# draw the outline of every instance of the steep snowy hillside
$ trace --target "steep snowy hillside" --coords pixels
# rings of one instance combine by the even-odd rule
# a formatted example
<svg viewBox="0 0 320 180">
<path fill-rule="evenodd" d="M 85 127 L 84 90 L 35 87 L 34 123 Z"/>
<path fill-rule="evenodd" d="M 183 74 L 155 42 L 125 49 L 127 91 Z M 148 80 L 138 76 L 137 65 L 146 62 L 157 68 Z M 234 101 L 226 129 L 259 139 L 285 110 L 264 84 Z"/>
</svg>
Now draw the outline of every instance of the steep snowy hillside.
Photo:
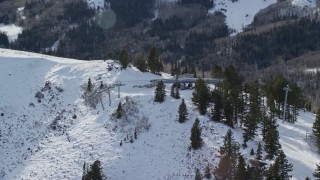
<svg viewBox="0 0 320 180">
<path fill-rule="evenodd" d="M 3 32 L 7 34 L 5 35 L 7 35 L 10 42 L 11 42 L 15 41 L 18 37 L 18 34 L 22 32 L 22 28 L 13 24 L 6 25 L 2 24 L 0 24 L 0 32 Z"/>
<path fill-rule="evenodd" d="M 222 11 L 226 16 L 226 24 L 230 27 L 228 28 L 234 29 L 236 34 L 237 33 L 242 32 L 243 28 L 252 23 L 254 17 L 257 12 L 262 9 L 265 8 L 270 5 L 277 2 L 277 0 L 254 0 L 256 1 L 248 0 L 240 0 L 233 2 L 230 0 L 218 0 L 214 2 L 215 4 L 214 8 L 209 12 Z"/>
<path fill-rule="evenodd" d="M 181 101 L 168 96 L 164 103 L 154 103 L 153 98 L 155 89 L 150 80 L 171 77 L 166 74 L 159 76 L 148 73 L 142 73 L 132 66 L 125 70 L 121 70 L 117 62 L 112 60 L 80 61 L 24 52 L 0 49 L 0 114 L 0 174 L 0 179 L 8 180 L 15 179 L 81 179 L 84 163 L 91 163 L 99 159 L 102 163 L 103 171 L 109 179 L 137 180 L 154 179 L 194 179 L 194 168 L 200 168 L 203 174 L 205 164 L 210 163 L 212 170 L 219 161 L 219 154 L 218 150 L 222 144 L 222 138 L 229 128 L 223 124 L 210 121 L 207 116 L 200 116 L 191 101 L 192 90 L 181 91 L 181 97 L 186 100 L 189 116 L 187 122 L 183 124 L 177 123 L 178 107 Z M 280 141 L 289 160 L 294 166 L 293 179 L 303 179 L 307 176 L 311 177 L 316 163 L 320 161 L 320 157 L 310 146 L 306 140 L 306 132 L 311 132 L 312 123 L 315 118 L 313 114 L 307 113 L 302 113 L 296 124 L 279 123 Z M 196 117 L 200 119 L 203 134 L 204 144 L 200 150 L 190 150 L 190 130 Z M 248 141 L 248 148 L 239 150 L 248 159 L 252 158 L 250 154 L 251 148 L 256 149 L 260 136 L 253 141 Z M 120 101 L 127 110 L 125 117 L 118 121 L 113 115 Z M 110 105 L 106 86 L 120 82 L 124 86 L 120 86 L 120 98 L 118 98 L 118 87 L 111 88 L 110 97 L 111 101 Z M 233 132 L 237 142 L 242 143 L 242 131 L 236 128 Z M 89 77 L 94 85 L 92 94 L 85 94 Z M 99 91 L 103 91 L 100 99 L 93 95 Z M 167 95 L 170 91 L 170 85 L 166 85 Z M 137 133 L 137 139 L 133 138 L 135 129 Z M 101 80 L 105 86 L 100 89 Z"/>
<path fill-rule="evenodd" d="M 218 11 L 223 12 L 226 16 L 226 23 L 229 27 L 230 28 L 235 30 L 235 34 L 243 31 L 243 28 L 252 23 L 255 15 L 261 10 L 273 4 L 277 3 L 277 0 L 257 0 L 253 1 L 251 0 L 235 0 L 233 3 L 233 0 L 218 0 L 214 1 L 215 5 L 213 9 L 210 10 L 211 13 Z M 291 0 L 291 4 L 300 8 L 309 7 L 313 8 L 316 7 L 316 0 Z M 310 9 L 306 9 L 306 11 L 310 11 Z M 307 12 L 305 13 L 309 13 L 311 12 Z"/>
</svg>

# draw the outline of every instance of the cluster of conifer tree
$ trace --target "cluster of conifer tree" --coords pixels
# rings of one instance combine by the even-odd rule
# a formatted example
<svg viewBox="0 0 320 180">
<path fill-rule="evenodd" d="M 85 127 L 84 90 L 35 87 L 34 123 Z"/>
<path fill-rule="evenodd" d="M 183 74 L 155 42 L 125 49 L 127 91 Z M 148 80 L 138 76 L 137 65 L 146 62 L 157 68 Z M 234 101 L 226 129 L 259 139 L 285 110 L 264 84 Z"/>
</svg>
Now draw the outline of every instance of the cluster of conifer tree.
<svg viewBox="0 0 320 180">
<path fill-rule="evenodd" d="M 1 32 L 0 33 L 0 47 L 4 48 L 8 48 L 9 46 L 9 42 L 8 37 L 5 33 Z"/>
<path fill-rule="evenodd" d="M 318 36 L 320 29 L 320 22 L 316 20 L 312 20 L 309 18 L 303 18 L 287 25 L 282 26 L 274 28 L 270 31 L 257 34 L 252 34 L 244 35 L 239 37 L 236 44 L 234 48 L 237 52 L 242 62 L 246 62 L 250 64 L 257 64 L 259 68 L 268 67 L 273 61 L 279 57 L 285 60 L 288 60 L 301 55 L 309 51 L 314 51 L 319 50 L 320 46 L 320 37 Z"/>
<path fill-rule="evenodd" d="M 240 147 L 233 139 L 231 130 L 225 135 L 225 145 L 220 149 L 221 157 L 220 162 L 214 173 L 216 179 L 250 179 L 254 177 L 260 177 L 264 176 L 268 179 L 290 179 L 289 171 L 292 171 L 292 165 L 288 163 L 279 143 L 279 133 L 277 129 L 277 125 L 276 118 L 283 118 L 282 116 L 285 93 L 283 89 L 288 83 L 291 90 L 288 94 L 286 117 L 286 121 L 293 123 L 297 120 L 298 110 L 304 107 L 304 99 L 301 90 L 294 84 L 288 82 L 285 78 L 278 76 L 266 83 L 261 81 L 257 81 L 250 83 L 245 83 L 234 67 L 230 66 L 223 68 L 214 64 L 212 73 L 212 77 L 224 79 L 221 83 L 217 84 L 215 89 L 210 91 L 203 79 L 198 79 L 193 94 L 192 100 L 198 108 L 200 114 L 206 114 L 211 104 L 212 105 L 209 114 L 213 121 L 222 122 L 234 129 L 235 125 L 243 130 L 243 148 L 247 147 L 247 142 L 255 137 L 258 133 L 258 129 L 261 129 L 262 137 L 263 142 L 260 142 L 257 151 L 257 161 L 261 160 L 261 156 L 262 148 L 267 153 L 266 158 L 271 159 L 276 158 L 274 164 L 267 170 L 252 171 L 247 166 L 238 151 Z"/>
<path fill-rule="evenodd" d="M 101 42 L 103 42 L 106 38 L 104 34 L 103 29 L 98 26 L 94 21 L 90 21 L 88 22 L 84 22 L 82 23 L 78 26 L 74 28 L 69 30 L 65 35 L 65 36 L 60 42 L 57 50 L 55 53 L 54 51 L 55 55 L 63 56 L 67 54 L 68 57 L 72 57 L 80 59 L 104 58 L 106 58 L 102 56 L 104 53 L 105 49 L 101 46 Z"/>
<path fill-rule="evenodd" d="M 130 27 L 135 25 L 140 22 L 142 21 L 140 20 L 153 16 L 152 8 L 155 2 L 154 0 L 120 0 L 122 1 L 116 0 L 109 0 L 111 3 L 111 8 L 115 13 L 117 17 L 117 25 L 119 26 Z"/>
<path fill-rule="evenodd" d="M 180 3 L 183 4 L 199 4 L 207 8 L 208 9 L 213 8 L 213 0 L 181 0 Z"/>
<path fill-rule="evenodd" d="M 101 166 L 101 162 L 98 160 L 96 160 L 92 165 L 88 166 L 88 164 L 84 163 L 83 168 L 83 173 L 82 180 L 103 180 L 107 179 L 105 175 L 103 174 Z"/>
</svg>

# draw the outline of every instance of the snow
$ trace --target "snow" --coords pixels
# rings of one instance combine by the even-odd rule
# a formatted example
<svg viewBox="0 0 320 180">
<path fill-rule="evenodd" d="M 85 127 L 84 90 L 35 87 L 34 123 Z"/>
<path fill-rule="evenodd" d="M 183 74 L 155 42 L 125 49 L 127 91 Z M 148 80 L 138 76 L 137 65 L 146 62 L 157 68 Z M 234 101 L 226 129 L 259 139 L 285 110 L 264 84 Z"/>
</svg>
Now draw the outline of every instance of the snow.
<svg viewBox="0 0 320 180">
<path fill-rule="evenodd" d="M 237 32 L 233 34 L 235 34 L 243 31 L 243 28 L 252 23 L 255 15 L 258 11 L 267 7 L 272 4 L 276 3 L 278 1 L 276 0 L 239 0 L 233 3 L 232 2 L 231 0 L 217 0 L 213 3 L 215 3 L 215 7 L 209 11 L 212 13 L 219 11 L 223 12 L 226 16 L 226 23 L 229 27 L 233 29 Z"/>
<path fill-rule="evenodd" d="M 304 112 L 300 112 L 300 116 L 295 124 L 287 123 L 282 123 L 279 119 L 279 127 L 278 127 L 280 138 L 280 142 L 289 162 L 293 164 L 293 168 L 294 170 L 292 174 L 294 179 L 300 180 L 301 179 L 305 179 L 307 176 L 312 178 L 312 174 L 316 168 L 316 164 L 320 162 L 320 156 L 318 152 L 317 153 L 317 148 L 314 147 L 308 136 L 312 133 L 312 126 L 315 119 L 315 115 L 308 113 Z"/>
<path fill-rule="evenodd" d="M 99 7 L 100 8 L 104 8 L 105 6 L 104 7 L 105 3 L 105 0 L 87 0 L 88 4 L 91 8 L 93 8 L 97 9 Z"/>
<path fill-rule="evenodd" d="M 13 24 L 7 24 L 9 25 L 1 24 L 0 25 L 0 31 L 6 33 L 8 37 L 10 42 L 11 42 L 15 41 L 18 37 L 18 33 L 19 34 L 21 33 L 23 29 L 20 27 Z"/>
<path fill-rule="evenodd" d="M 162 104 L 153 102 L 154 88 L 149 86 L 152 79 L 171 78 L 171 76 L 164 73 L 160 76 L 138 71 L 134 66 L 121 71 L 116 61 L 110 60 L 85 61 L 55 57 L 33 53 L 3 49 L 0 49 L 0 82 L 1 86 L 0 95 L 0 113 L 5 113 L 0 118 L 0 179 L 6 180 L 17 179 L 81 179 L 84 162 L 91 163 L 98 159 L 102 162 L 103 171 L 109 179 L 178 179 L 193 179 L 195 167 L 200 168 L 203 174 L 204 168 L 209 162 L 212 168 L 219 162 L 219 149 L 223 142 L 222 138 L 229 128 L 223 124 L 210 121 L 208 116 L 200 116 L 191 101 L 192 91 L 188 90 L 180 91 L 181 97 L 185 99 L 189 113 L 188 121 L 182 124 L 177 122 L 178 108 L 181 101 L 168 96 Z M 311 132 L 311 127 L 315 118 L 313 114 L 301 112 L 297 122 L 293 124 L 279 122 L 280 141 L 287 157 L 294 167 L 293 179 L 303 179 L 307 176 L 311 177 L 316 163 L 320 160 L 319 156 L 306 138 L 306 132 Z M 129 123 L 122 128 L 120 120 L 115 120 L 110 117 L 120 102 L 127 102 L 126 95 L 136 103 L 136 113 L 131 114 L 130 118 L 134 121 L 140 120 L 143 116 L 148 117 L 151 127 L 138 133 L 138 139 L 134 139 L 133 144 L 123 139 L 132 136 L 130 132 L 134 124 Z M 117 88 L 111 88 L 111 103 L 110 107 L 107 93 L 102 95 L 102 99 L 105 109 L 99 103 L 96 108 L 90 108 L 84 104 L 83 93 L 89 77 L 95 85 L 99 85 L 101 80 L 105 83 L 112 84 L 119 81 L 125 85 L 120 87 L 120 98 L 117 98 Z M 204 144 L 200 150 L 190 150 L 190 130 L 196 117 L 200 119 L 203 134 Z M 239 150 L 248 160 L 251 148 L 256 149 L 261 137 L 257 136 L 254 141 L 248 141 L 248 148 Z M 59 122 L 63 125 L 61 130 L 53 130 L 50 126 L 57 115 L 63 115 Z M 242 131 L 238 128 L 232 130 L 236 140 L 242 145 Z M 44 98 L 39 103 L 35 97 L 35 93 L 43 89 Z M 50 89 L 43 88 L 46 81 L 51 81 Z M 170 95 L 170 84 L 165 88 Z M 112 71 L 107 70 L 108 66 L 113 66 Z M 71 118 L 73 114 L 77 115 L 76 119 Z M 62 87 L 63 93 L 57 90 Z"/>
<path fill-rule="evenodd" d="M 303 71 L 307 73 L 318 74 L 316 73 L 320 72 L 320 68 L 308 68 Z"/>
<path fill-rule="evenodd" d="M 308 7 L 316 7 L 316 0 L 292 0 L 292 5 L 303 7 L 307 6 Z"/>
</svg>

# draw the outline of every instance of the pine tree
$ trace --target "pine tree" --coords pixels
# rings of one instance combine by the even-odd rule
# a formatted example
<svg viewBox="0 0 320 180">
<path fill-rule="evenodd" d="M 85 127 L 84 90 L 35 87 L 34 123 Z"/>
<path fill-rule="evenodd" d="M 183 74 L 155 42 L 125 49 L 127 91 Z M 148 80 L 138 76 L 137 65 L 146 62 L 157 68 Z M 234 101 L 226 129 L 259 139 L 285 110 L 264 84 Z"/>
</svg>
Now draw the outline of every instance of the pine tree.
<svg viewBox="0 0 320 180">
<path fill-rule="evenodd" d="M 124 50 L 122 50 L 120 54 L 119 60 L 124 70 L 125 69 L 126 69 L 128 65 L 128 53 Z"/>
<path fill-rule="evenodd" d="M 236 166 L 235 180 L 244 180 L 248 179 L 248 175 L 246 167 L 246 163 L 242 155 L 239 155 L 237 167 Z"/>
<path fill-rule="evenodd" d="M 88 80 L 87 87 L 87 91 L 90 92 L 92 91 L 92 83 L 90 77 Z"/>
<path fill-rule="evenodd" d="M 190 136 L 191 143 L 191 147 L 194 149 L 199 149 L 202 145 L 202 136 L 201 138 L 202 128 L 200 126 L 200 122 L 198 118 L 197 117 L 192 127 L 191 132 L 191 138 Z"/>
<path fill-rule="evenodd" d="M 232 129 L 229 129 L 224 137 L 224 141 L 223 139 L 224 144 L 223 145 L 220 149 L 220 151 L 221 155 L 225 155 L 230 156 L 234 158 L 235 157 L 237 158 L 238 153 L 239 149 L 238 143 L 234 140 L 233 134 L 231 130 Z"/>
<path fill-rule="evenodd" d="M 195 87 L 195 89 L 192 95 L 193 95 L 192 100 L 196 106 L 197 106 L 200 113 L 202 115 L 206 114 L 208 105 L 209 105 L 209 99 L 210 95 L 209 94 L 209 90 L 203 79 L 199 78 L 196 82 Z"/>
<path fill-rule="evenodd" d="M 101 162 L 98 160 L 96 160 L 91 166 L 89 171 L 85 174 L 83 175 L 82 180 L 101 180 L 105 179 L 105 175 L 102 172 L 101 166 Z"/>
<path fill-rule="evenodd" d="M 283 151 L 280 151 L 279 155 L 276 159 L 274 164 L 270 166 L 269 170 L 267 172 L 266 179 L 271 180 L 275 179 L 288 180 L 292 177 L 289 173 L 293 170 L 292 167 L 293 167 L 292 164 L 289 164 Z"/>
<path fill-rule="evenodd" d="M 175 97 L 176 99 L 180 99 L 180 97 L 179 88 L 177 84 L 176 88 Z"/>
<path fill-rule="evenodd" d="M 275 163 L 271 165 L 267 171 L 266 172 L 266 176 L 265 174 L 266 180 L 280 180 L 279 173 L 279 161 L 275 161 Z"/>
<path fill-rule="evenodd" d="M 244 129 L 243 138 L 244 142 L 243 144 L 245 148 L 246 146 L 246 142 L 248 142 L 248 140 L 253 139 L 256 134 L 256 131 L 258 127 L 258 123 L 259 123 L 261 118 L 261 114 L 262 114 L 259 106 L 259 90 L 258 83 L 256 82 L 250 87 L 249 106 L 249 111 L 246 117 L 243 121 L 243 131 Z"/>
<path fill-rule="evenodd" d="M 271 159 L 273 159 L 274 156 L 278 154 L 279 150 L 281 147 L 281 146 L 278 140 L 279 138 L 279 134 L 277 129 L 275 127 L 274 129 L 270 129 L 266 134 L 266 136 L 264 140 L 265 144 L 265 150 L 268 154 L 267 157 Z"/>
<path fill-rule="evenodd" d="M 211 178 L 210 167 L 208 163 L 205 169 L 205 175 L 204 173 L 205 178 L 210 179 Z"/>
<path fill-rule="evenodd" d="M 149 50 L 149 54 L 147 64 L 152 74 L 153 73 L 159 73 L 162 68 L 163 68 L 162 65 L 159 60 L 158 57 L 157 51 L 155 47 L 153 47 Z"/>
<path fill-rule="evenodd" d="M 186 105 L 184 99 L 182 99 L 182 101 L 180 105 L 179 106 L 179 112 L 178 110 L 179 114 L 179 120 L 177 120 L 181 123 L 185 122 L 187 119 L 188 113 Z"/>
<path fill-rule="evenodd" d="M 253 156 L 254 154 L 254 152 L 253 147 L 250 152 L 250 155 Z"/>
<path fill-rule="evenodd" d="M 122 108 L 122 105 L 120 101 L 116 112 L 116 117 L 117 119 L 121 119 L 122 115 L 122 110 L 123 112 Z"/>
<path fill-rule="evenodd" d="M 234 179 L 234 172 L 235 166 L 234 162 L 236 162 L 236 160 L 234 160 L 229 156 L 222 156 L 220 159 L 220 160 L 217 167 L 215 168 L 214 172 L 214 176 L 216 180 L 223 180 L 230 179 Z"/>
<path fill-rule="evenodd" d="M 262 147 L 260 142 L 259 141 L 258 147 L 256 153 L 256 158 L 257 160 L 261 160 L 262 158 Z"/>
<path fill-rule="evenodd" d="M 239 147 L 238 143 L 234 140 L 233 135 L 231 129 L 229 129 L 224 137 L 224 143 L 222 147 L 220 147 L 220 150 L 221 158 L 219 162 L 218 166 L 214 171 L 215 180 L 216 179 L 220 180 L 229 179 L 234 179 L 235 175 L 236 168 L 239 151 Z"/>
<path fill-rule="evenodd" d="M 234 127 L 233 117 L 234 113 L 234 110 L 232 106 L 231 101 L 229 98 L 226 98 L 223 104 L 224 105 L 223 110 L 225 119 L 225 123 L 232 128 Z"/>
<path fill-rule="evenodd" d="M 107 57 L 109 59 L 113 59 L 113 55 L 112 52 L 108 52 Z"/>
<path fill-rule="evenodd" d="M 221 121 L 222 119 L 223 108 L 222 97 L 220 94 L 221 93 L 217 90 L 214 90 L 212 93 L 212 97 L 214 105 L 214 107 L 211 111 L 211 119 L 215 121 Z"/>
<path fill-rule="evenodd" d="M 155 96 L 154 101 L 156 102 L 160 102 L 160 103 L 164 102 L 166 94 L 165 90 L 165 86 L 162 80 L 161 81 L 157 83 L 157 86 L 155 90 Z"/>
<path fill-rule="evenodd" d="M 279 154 L 279 155 L 276 160 L 278 159 L 279 160 L 280 174 L 280 178 L 285 180 L 289 179 L 288 180 L 293 176 L 289 174 L 293 169 L 293 165 L 287 162 L 289 161 L 286 158 L 286 156 L 282 150 L 281 150 Z"/>
<path fill-rule="evenodd" d="M 319 108 L 316 115 L 316 118 L 313 124 L 313 132 L 315 139 L 316 147 L 317 145 L 319 152 L 320 150 L 320 108 Z"/>
<path fill-rule="evenodd" d="M 202 180 L 202 176 L 198 168 L 195 170 L 195 180 Z"/>
<path fill-rule="evenodd" d="M 320 180 L 320 165 L 318 164 L 316 164 L 316 168 L 314 174 L 313 172 L 313 176 L 317 178 L 317 180 Z"/>
<path fill-rule="evenodd" d="M 174 86 L 173 84 L 171 87 L 170 95 L 171 97 L 175 97 Z"/>
<path fill-rule="evenodd" d="M 139 55 L 134 61 L 134 66 L 135 66 L 142 72 L 146 72 L 147 70 L 147 65 L 143 54 Z"/>
<path fill-rule="evenodd" d="M 267 132 L 265 137 L 264 140 L 265 144 L 264 148 L 267 153 L 268 153 L 267 157 L 271 159 L 273 159 L 275 155 L 277 155 L 279 151 L 281 148 L 281 146 L 279 142 L 279 134 L 277 129 L 276 128 L 272 128 Z"/>
</svg>

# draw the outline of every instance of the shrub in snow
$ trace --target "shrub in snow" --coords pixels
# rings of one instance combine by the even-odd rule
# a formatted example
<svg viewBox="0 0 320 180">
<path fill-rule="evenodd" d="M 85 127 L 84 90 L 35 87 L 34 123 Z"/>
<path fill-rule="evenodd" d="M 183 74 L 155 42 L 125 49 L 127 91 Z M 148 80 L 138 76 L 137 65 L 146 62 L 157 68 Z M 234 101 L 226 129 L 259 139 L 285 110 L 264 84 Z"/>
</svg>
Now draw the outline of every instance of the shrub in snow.
<svg viewBox="0 0 320 180">
<path fill-rule="evenodd" d="M 118 107 L 112 114 L 110 120 L 111 120 L 117 123 L 117 125 L 113 128 L 115 131 L 120 130 L 120 131 L 133 136 L 136 138 L 138 134 L 144 131 L 150 129 L 151 125 L 148 118 L 139 110 L 141 105 L 140 105 L 131 98 L 130 97 L 126 97 L 126 101 L 123 103 L 119 103 Z M 121 114 L 121 118 L 119 120 L 119 114 Z M 121 107 L 121 111 L 120 112 L 119 107 Z"/>
<path fill-rule="evenodd" d="M 44 94 L 42 92 L 38 91 L 35 95 L 36 98 L 39 99 L 43 99 L 44 98 Z"/>
</svg>

